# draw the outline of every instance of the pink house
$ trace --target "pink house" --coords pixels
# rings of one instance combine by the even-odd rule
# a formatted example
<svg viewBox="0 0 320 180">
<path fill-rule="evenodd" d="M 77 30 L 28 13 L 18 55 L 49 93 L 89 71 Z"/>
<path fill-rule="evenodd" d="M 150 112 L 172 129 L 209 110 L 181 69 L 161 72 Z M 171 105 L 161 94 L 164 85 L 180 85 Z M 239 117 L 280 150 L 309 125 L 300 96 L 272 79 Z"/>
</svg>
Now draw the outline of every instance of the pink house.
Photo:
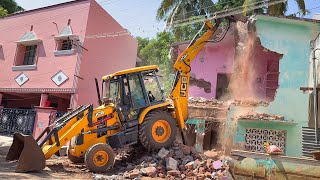
<svg viewBox="0 0 320 180">
<path fill-rule="evenodd" d="M 191 75 L 189 93 L 189 97 L 203 97 L 208 99 L 213 98 L 219 98 L 222 94 L 224 89 L 226 89 L 228 85 L 228 78 L 233 68 L 233 62 L 235 55 L 235 39 L 233 31 L 229 30 L 223 40 L 218 43 L 210 42 L 206 43 L 204 47 L 197 57 L 192 61 L 191 66 Z M 184 49 L 186 49 L 190 41 L 185 42 L 177 43 L 172 45 L 172 46 L 176 53 L 180 54 Z M 175 62 L 176 58 L 176 54 L 173 59 Z"/>
<path fill-rule="evenodd" d="M 22 110 L 28 109 L 36 114 L 34 125 L 34 135 L 38 133 L 39 129 L 47 126 L 50 113 L 58 111 L 66 112 L 68 108 L 73 108 L 77 106 L 92 103 L 97 106 L 97 98 L 94 77 L 100 81 L 102 76 L 123 69 L 135 67 L 137 50 L 137 41 L 96 2 L 93 0 L 77 0 L 60 4 L 23 12 L 11 15 L 0 20 L 0 30 L 1 34 L 0 39 L 0 104 L 3 108 L 0 114 L 0 130 L 10 131 L 10 127 L 4 126 L 7 119 L 17 119 L 15 113 L 8 114 L 9 109 L 18 109 L 22 118 Z"/>
<path fill-rule="evenodd" d="M 278 86 L 279 66 L 279 60 L 281 59 L 282 55 L 264 48 L 261 44 L 259 38 L 255 36 L 250 43 L 245 41 L 249 38 L 245 34 L 241 32 L 239 27 L 232 24 L 230 28 L 222 40 L 218 42 L 207 42 L 204 47 L 192 62 L 191 65 L 191 73 L 189 93 L 189 97 L 201 97 L 209 99 L 213 98 L 222 100 L 247 98 L 251 96 L 266 101 L 272 101 L 275 97 Z M 183 42 L 172 44 L 172 60 L 175 61 L 177 57 L 182 51 L 186 49 L 190 41 Z M 253 49 L 249 50 L 249 45 Z M 221 39 L 216 36 L 215 38 Z"/>
</svg>

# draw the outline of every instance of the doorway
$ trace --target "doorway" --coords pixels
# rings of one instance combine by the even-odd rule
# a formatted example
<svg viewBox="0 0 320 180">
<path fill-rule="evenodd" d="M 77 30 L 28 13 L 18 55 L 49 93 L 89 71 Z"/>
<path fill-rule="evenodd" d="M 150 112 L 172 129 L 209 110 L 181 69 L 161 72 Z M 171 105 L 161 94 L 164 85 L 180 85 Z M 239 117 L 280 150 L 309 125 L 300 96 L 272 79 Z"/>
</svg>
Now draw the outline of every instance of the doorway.
<svg viewBox="0 0 320 180">
<path fill-rule="evenodd" d="M 229 78 L 231 74 L 223 73 L 219 73 L 217 74 L 217 78 L 216 95 L 216 99 L 223 100 L 229 100 L 230 97 L 228 97 L 228 88 L 230 80 L 230 78 Z"/>
</svg>

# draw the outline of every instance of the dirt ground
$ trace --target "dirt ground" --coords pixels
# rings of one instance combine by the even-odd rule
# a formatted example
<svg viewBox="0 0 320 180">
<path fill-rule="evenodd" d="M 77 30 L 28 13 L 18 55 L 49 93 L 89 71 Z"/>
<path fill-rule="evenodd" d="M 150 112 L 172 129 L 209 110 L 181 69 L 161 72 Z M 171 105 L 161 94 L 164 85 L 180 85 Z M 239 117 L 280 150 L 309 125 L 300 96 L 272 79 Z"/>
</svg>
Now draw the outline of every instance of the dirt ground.
<svg viewBox="0 0 320 180">
<path fill-rule="evenodd" d="M 46 161 L 46 167 L 43 171 L 39 172 L 27 173 L 18 173 L 14 172 L 17 162 L 13 161 L 9 162 L 5 160 L 6 155 L 10 147 L 11 143 L 6 142 L 4 143 L 4 139 L 9 139 L 6 137 L 0 136 L 0 174 L 0 179 L 71 179 L 93 179 L 93 173 L 89 172 L 83 164 L 74 164 L 70 162 L 66 156 L 62 157 L 54 156 L 50 159 Z"/>
<path fill-rule="evenodd" d="M 15 168 L 16 164 L 16 162 L 9 162 L 5 161 L 5 156 L 1 155 L 0 156 L 0 179 L 71 179 L 69 178 L 76 179 L 93 179 L 92 174 L 92 173 L 87 171 L 85 165 L 81 165 L 69 164 L 69 160 L 65 157 L 59 158 L 55 158 L 48 160 L 47 161 L 46 167 L 43 171 L 39 172 L 27 173 L 17 173 L 13 172 Z"/>
</svg>

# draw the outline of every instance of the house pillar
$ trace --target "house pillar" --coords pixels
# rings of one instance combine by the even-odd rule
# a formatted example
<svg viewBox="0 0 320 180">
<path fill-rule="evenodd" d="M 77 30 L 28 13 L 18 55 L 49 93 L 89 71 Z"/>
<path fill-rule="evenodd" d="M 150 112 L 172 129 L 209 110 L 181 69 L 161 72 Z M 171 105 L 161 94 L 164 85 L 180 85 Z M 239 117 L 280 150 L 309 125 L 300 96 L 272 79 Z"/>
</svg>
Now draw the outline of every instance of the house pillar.
<svg viewBox="0 0 320 180">
<path fill-rule="evenodd" d="M 40 105 L 38 106 L 43 107 L 45 107 L 46 103 L 46 102 L 48 99 L 48 94 L 46 93 L 42 93 L 41 96 Z"/>
<path fill-rule="evenodd" d="M 51 107 L 41 107 L 37 106 L 33 108 L 36 110 L 37 114 L 34 125 L 33 133 L 33 137 L 37 138 L 45 129 L 47 127 L 48 127 L 51 115 L 51 113 L 56 113 L 57 111 L 57 110 Z"/>
</svg>

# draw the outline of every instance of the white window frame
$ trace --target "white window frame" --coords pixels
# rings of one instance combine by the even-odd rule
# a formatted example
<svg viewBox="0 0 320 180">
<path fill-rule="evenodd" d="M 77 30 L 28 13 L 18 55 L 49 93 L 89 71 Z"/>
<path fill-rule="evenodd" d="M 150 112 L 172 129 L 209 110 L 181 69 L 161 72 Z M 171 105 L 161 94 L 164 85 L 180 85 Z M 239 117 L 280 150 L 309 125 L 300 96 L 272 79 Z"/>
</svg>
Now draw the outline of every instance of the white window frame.
<svg viewBox="0 0 320 180">
<path fill-rule="evenodd" d="M 23 41 L 15 42 L 17 43 L 15 57 L 14 62 L 12 68 L 13 71 L 28 70 L 33 70 L 37 68 L 38 55 L 39 51 L 39 46 L 42 41 L 39 39 L 34 39 L 36 40 Z M 17 65 L 17 60 L 19 51 L 19 46 L 24 46 L 26 49 L 29 46 L 33 46 L 35 45 L 37 46 L 36 49 L 34 60 L 34 64 L 30 65 L 24 65 L 23 63 L 24 61 L 25 53 L 22 60 L 22 64 Z"/>
</svg>

